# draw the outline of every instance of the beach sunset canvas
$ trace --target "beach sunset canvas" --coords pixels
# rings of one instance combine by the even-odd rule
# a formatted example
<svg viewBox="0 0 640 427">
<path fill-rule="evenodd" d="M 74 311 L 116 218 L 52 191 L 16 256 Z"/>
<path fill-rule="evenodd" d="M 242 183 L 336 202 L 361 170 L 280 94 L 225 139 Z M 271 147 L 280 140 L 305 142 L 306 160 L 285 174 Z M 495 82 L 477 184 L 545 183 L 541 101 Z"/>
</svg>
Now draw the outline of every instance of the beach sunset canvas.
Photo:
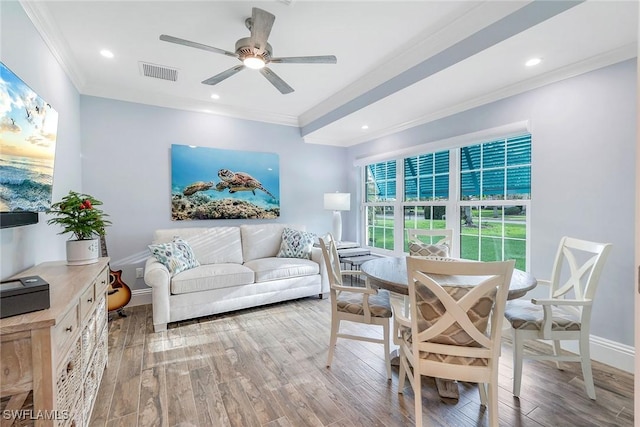
<svg viewBox="0 0 640 427">
<path fill-rule="evenodd" d="M 172 203 L 172 220 L 233 219 L 251 219 L 276 218 L 280 216 L 279 156 L 273 153 L 242 151 L 173 144 L 171 149 Z"/>
<path fill-rule="evenodd" d="M 39 212 L 47 210 L 51 204 L 54 160 L 58 120 L 58 115 L 56 111 L 0 61 L 0 212 L 17 212 L 22 211 Z"/>
</svg>

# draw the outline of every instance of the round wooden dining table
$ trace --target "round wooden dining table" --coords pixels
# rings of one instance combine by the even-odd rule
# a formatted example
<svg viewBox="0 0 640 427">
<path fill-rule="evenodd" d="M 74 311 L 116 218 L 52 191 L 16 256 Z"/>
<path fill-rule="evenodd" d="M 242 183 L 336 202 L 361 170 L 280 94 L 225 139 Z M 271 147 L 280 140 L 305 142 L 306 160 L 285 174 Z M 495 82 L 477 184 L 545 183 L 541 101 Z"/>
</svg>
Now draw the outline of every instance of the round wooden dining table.
<svg viewBox="0 0 640 427">
<path fill-rule="evenodd" d="M 395 293 L 403 295 L 408 295 L 408 277 L 407 272 L 406 257 L 381 257 L 375 259 L 369 260 L 363 263 L 360 268 L 362 273 L 369 279 L 369 282 L 372 286 L 388 290 Z M 536 287 L 537 281 L 533 275 L 514 268 L 508 292 L 508 300 L 515 299 L 522 297 L 529 291 Z M 451 284 L 455 284 L 455 276 L 446 281 Z"/>
<path fill-rule="evenodd" d="M 388 290 L 393 293 L 408 296 L 408 277 L 406 261 L 406 256 L 402 257 L 382 257 L 364 262 L 360 267 L 361 272 L 368 278 L 371 286 Z M 521 270 L 514 269 L 512 275 L 507 298 L 510 300 L 522 297 L 529 291 L 536 287 L 537 281 L 534 276 Z M 446 402 L 457 402 L 459 395 L 457 382 L 450 380 L 435 378 L 436 387 L 441 398 Z M 467 283 L 463 277 L 447 276 L 446 284 L 462 284 Z M 391 354 L 391 365 L 398 366 L 399 360 L 396 349 Z M 405 311 L 407 308 L 407 302 L 405 298 Z"/>
</svg>

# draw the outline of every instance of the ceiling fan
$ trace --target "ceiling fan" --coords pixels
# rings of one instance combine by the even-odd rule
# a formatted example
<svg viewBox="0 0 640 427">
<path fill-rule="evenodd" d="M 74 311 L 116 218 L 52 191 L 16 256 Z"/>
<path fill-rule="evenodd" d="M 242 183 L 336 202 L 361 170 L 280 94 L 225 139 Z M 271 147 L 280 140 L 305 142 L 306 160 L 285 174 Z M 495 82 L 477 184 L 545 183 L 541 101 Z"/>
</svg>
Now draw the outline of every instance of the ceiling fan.
<svg viewBox="0 0 640 427">
<path fill-rule="evenodd" d="M 214 85 L 237 73 L 245 68 L 257 69 L 272 84 L 283 94 L 288 94 L 295 90 L 270 69 L 266 65 L 270 63 L 315 63 L 334 64 L 338 61 L 334 55 L 295 57 L 285 57 L 275 58 L 271 56 L 273 51 L 271 46 L 267 41 L 275 19 L 274 15 L 264 10 L 254 7 L 252 11 L 252 16 L 244 21 L 251 33 L 250 37 L 242 38 L 237 41 L 235 47 L 235 53 L 214 47 L 164 34 L 160 35 L 160 40 L 222 54 L 239 59 L 243 63 L 202 81 L 203 84 Z"/>
</svg>

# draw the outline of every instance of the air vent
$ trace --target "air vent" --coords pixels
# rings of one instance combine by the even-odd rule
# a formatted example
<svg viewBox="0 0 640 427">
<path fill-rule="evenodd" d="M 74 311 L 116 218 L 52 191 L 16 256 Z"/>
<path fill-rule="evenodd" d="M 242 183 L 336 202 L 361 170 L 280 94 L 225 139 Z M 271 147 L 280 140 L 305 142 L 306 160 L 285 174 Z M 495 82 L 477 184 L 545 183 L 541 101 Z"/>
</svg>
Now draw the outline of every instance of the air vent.
<svg viewBox="0 0 640 427">
<path fill-rule="evenodd" d="M 172 81 L 177 81 L 178 70 L 170 67 L 154 64 L 142 62 L 139 62 L 140 73 L 144 76 L 149 77 Z"/>
</svg>

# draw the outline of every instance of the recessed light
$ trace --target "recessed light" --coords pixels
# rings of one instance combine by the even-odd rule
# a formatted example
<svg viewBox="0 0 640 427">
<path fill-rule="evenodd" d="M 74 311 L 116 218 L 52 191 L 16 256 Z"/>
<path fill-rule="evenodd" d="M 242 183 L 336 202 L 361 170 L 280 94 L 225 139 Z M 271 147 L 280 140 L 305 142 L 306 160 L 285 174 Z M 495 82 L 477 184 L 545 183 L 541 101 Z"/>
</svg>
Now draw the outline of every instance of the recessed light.
<svg viewBox="0 0 640 427">
<path fill-rule="evenodd" d="M 528 60 L 525 64 L 528 67 L 534 66 L 540 64 L 542 60 L 541 58 L 537 57 L 536 58 L 532 58 Z"/>
<path fill-rule="evenodd" d="M 100 53 L 103 57 L 108 58 L 113 58 L 114 56 L 114 55 L 111 51 L 104 49 L 100 51 Z"/>
<path fill-rule="evenodd" d="M 215 100 L 221 99 L 220 98 L 220 96 L 219 95 L 214 93 L 215 94 L 211 94 L 211 98 Z"/>
<path fill-rule="evenodd" d="M 362 125 L 361 128 L 362 130 L 366 130 L 369 129 L 369 126 L 365 124 L 366 125 Z"/>
</svg>

